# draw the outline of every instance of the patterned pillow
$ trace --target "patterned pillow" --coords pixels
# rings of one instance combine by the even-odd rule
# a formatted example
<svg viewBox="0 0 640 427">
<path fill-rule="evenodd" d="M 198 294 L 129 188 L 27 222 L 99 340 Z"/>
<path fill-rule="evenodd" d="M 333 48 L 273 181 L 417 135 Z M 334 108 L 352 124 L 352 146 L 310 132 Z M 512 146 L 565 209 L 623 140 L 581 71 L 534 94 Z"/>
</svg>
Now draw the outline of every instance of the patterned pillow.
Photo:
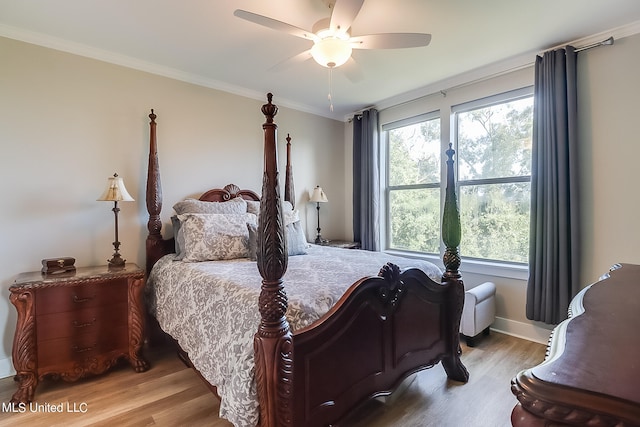
<svg viewBox="0 0 640 427">
<path fill-rule="evenodd" d="M 173 208 L 178 215 L 190 213 L 207 214 L 242 214 L 247 212 L 247 204 L 245 200 L 240 197 L 236 197 L 226 202 L 214 202 L 202 201 L 195 199 L 186 199 L 175 204 Z"/>
<path fill-rule="evenodd" d="M 247 204 L 245 200 L 240 197 L 236 197 L 226 202 L 214 202 L 202 201 L 195 199 L 186 199 L 175 204 L 173 207 L 178 215 L 191 213 L 204 214 L 244 214 L 247 210 Z M 180 221 L 176 214 L 171 218 L 175 242 L 175 251 L 176 255 L 174 260 L 182 260 L 184 257 L 184 237 L 180 225 Z"/>
<path fill-rule="evenodd" d="M 215 260 L 224 260 L 248 257 L 249 237 L 247 223 L 256 223 L 257 219 L 253 214 L 243 213 L 245 214 L 188 214 L 178 215 L 181 225 L 180 229 L 184 234 L 184 262 L 195 262 Z"/>
<path fill-rule="evenodd" d="M 307 243 L 305 235 L 299 220 L 290 224 L 285 227 L 285 232 L 288 256 L 302 255 L 307 254 L 308 243 Z M 248 256 L 250 259 L 255 261 L 257 258 L 257 224 L 248 223 L 249 243 Z"/>
</svg>

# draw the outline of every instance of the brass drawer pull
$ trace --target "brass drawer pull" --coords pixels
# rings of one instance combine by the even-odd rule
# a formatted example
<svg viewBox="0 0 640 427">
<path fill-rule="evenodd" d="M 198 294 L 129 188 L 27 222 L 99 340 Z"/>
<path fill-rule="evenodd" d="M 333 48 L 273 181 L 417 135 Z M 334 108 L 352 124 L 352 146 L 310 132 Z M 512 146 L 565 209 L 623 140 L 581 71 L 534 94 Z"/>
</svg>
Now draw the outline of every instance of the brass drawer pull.
<svg viewBox="0 0 640 427">
<path fill-rule="evenodd" d="M 75 352 L 80 353 L 89 351 L 93 350 L 96 345 L 95 342 L 92 346 L 84 347 L 80 347 L 76 345 L 75 344 L 72 348 Z"/>
<path fill-rule="evenodd" d="M 76 320 L 73 321 L 73 326 L 77 328 L 82 328 L 86 327 L 91 326 L 96 322 L 96 318 L 94 317 L 90 322 L 82 323 L 80 323 Z"/>
<path fill-rule="evenodd" d="M 81 303 L 89 301 L 93 299 L 94 299 L 95 296 L 96 295 L 83 298 L 79 298 L 78 296 L 74 294 L 72 299 L 74 303 Z"/>
</svg>

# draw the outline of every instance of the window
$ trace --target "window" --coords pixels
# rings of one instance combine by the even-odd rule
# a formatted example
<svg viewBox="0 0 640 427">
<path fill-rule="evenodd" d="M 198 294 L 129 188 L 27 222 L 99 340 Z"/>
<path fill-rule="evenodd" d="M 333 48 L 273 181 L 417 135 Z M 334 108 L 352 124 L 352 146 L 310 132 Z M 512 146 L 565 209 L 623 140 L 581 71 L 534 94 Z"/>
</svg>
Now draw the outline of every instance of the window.
<svg viewBox="0 0 640 427">
<path fill-rule="evenodd" d="M 461 256 L 508 262 L 523 263 L 528 262 L 529 240 L 531 152 L 533 97 L 529 88 L 453 107 L 454 128 L 457 148 L 458 182 L 458 195 L 463 237 L 460 249 Z"/>
<path fill-rule="evenodd" d="M 386 152 L 384 172 L 385 192 L 383 207 L 386 219 L 385 249 L 432 255 L 441 255 L 441 215 L 444 198 L 444 153 L 450 140 L 454 142 L 456 166 L 457 189 L 462 227 L 461 255 L 466 258 L 474 258 L 484 262 L 497 262 L 519 268 L 528 261 L 530 208 L 531 147 L 533 107 L 533 89 L 529 87 L 451 107 L 451 123 L 443 133 L 440 128 L 448 121 L 435 112 L 382 125 Z"/>
<path fill-rule="evenodd" d="M 387 144 L 387 175 L 386 214 L 387 245 L 389 249 L 438 254 L 440 250 L 440 182 L 441 167 L 440 118 L 435 113 L 383 126 Z"/>
</svg>

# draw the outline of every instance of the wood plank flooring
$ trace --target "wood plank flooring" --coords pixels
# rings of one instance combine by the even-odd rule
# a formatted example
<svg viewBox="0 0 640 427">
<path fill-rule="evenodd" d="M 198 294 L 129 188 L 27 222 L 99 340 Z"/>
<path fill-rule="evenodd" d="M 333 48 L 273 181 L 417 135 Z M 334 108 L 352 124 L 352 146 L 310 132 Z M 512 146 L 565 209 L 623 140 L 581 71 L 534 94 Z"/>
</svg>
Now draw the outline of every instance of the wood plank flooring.
<svg viewBox="0 0 640 427">
<path fill-rule="evenodd" d="M 62 404 L 64 413 L 34 411 L 27 405 L 24 413 L 11 413 L 0 406 L 0 427 L 21 425 L 33 427 L 70 426 L 195 426 L 230 427 L 230 423 L 217 417 L 219 402 L 194 372 L 183 364 L 171 348 L 157 348 L 146 351 L 153 368 L 144 373 L 136 375 L 126 363 L 106 374 L 74 383 L 48 380 L 40 384 L 36 391 L 37 404 L 54 406 Z M 417 374 L 401 393 L 396 393 L 386 404 L 376 400 L 368 402 L 355 411 L 345 423 L 347 427 L 454 427 L 462 426 L 487 427 L 510 426 L 510 413 L 516 401 L 510 390 L 510 380 L 518 371 L 539 364 L 544 358 L 545 346 L 494 332 L 472 349 L 462 344 L 463 354 L 462 359 L 470 374 L 470 380 L 466 385 L 448 381 L 441 365 Z M 8 403 L 17 386 L 11 378 L 0 379 L 0 402 Z M 83 412 L 67 412 L 67 403 L 70 409 Z"/>
</svg>

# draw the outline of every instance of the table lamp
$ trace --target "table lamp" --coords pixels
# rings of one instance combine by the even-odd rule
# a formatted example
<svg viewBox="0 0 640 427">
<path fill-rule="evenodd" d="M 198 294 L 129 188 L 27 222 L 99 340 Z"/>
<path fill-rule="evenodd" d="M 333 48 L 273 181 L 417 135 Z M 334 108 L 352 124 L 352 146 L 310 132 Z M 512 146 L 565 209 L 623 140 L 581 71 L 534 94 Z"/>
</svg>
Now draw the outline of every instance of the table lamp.
<svg viewBox="0 0 640 427">
<path fill-rule="evenodd" d="M 113 210 L 115 218 L 115 240 L 113 243 L 115 250 L 112 258 L 108 262 L 109 268 L 124 268 L 126 260 L 122 259 L 119 250 L 120 243 L 118 240 L 118 213 L 120 210 L 118 207 L 118 201 L 134 201 L 134 200 L 127 191 L 122 178 L 116 173 L 113 176 L 108 178 L 108 184 L 107 188 L 97 201 L 114 201 L 114 206 Z"/>
<path fill-rule="evenodd" d="M 323 190 L 320 186 L 316 186 L 314 189 L 310 198 L 310 202 L 315 202 L 317 205 L 317 222 L 318 220 L 317 229 L 317 235 L 315 241 L 316 244 L 321 244 L 325 242 L 321 235 L 320 220 L 320 203 L 324 203 L 329 202 Z"/>
</svg>

